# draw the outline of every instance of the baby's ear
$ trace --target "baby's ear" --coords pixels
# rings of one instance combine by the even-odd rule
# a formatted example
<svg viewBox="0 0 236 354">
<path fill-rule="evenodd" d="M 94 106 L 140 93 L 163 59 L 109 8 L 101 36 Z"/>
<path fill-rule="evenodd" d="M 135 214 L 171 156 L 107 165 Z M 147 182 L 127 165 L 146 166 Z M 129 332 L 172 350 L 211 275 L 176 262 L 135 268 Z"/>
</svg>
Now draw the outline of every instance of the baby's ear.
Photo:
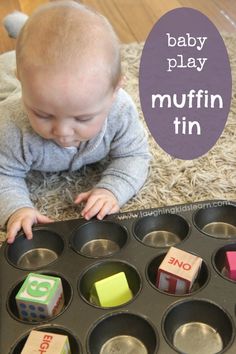
<svg viewBox="0 0 236 354">
<path fill-rule="evenodd" d="M 119 87 L 119 88 L 124 87 L 125 83 L 126 83 L 126 79 L 125 75 L 121 75 L 121 76 L 118 83 Z"/>
<path fill-rule="evenodd" d="M 116 86 L 115 91 L 116 93 L 120 88 L 124 87 L 126 81 L 126 77 L 123 75 L 121 75 Z"/>
<path fill-rule="evenodd" d="M 14 70 L 14 74 L 17 79 L 19 80 L 19 77 L 18 72 L 16 67 Z"/>
<path fill-rule="evenodd" d="M 28 15 L 18 11 L 13 11 L 15 12 L 11 13 L 5 17 L 4 16 L 3 23 L 3 24 L 9 36 L 16 39 L 21 29 L 24 25 L 28 18 Z"/>
</svg>

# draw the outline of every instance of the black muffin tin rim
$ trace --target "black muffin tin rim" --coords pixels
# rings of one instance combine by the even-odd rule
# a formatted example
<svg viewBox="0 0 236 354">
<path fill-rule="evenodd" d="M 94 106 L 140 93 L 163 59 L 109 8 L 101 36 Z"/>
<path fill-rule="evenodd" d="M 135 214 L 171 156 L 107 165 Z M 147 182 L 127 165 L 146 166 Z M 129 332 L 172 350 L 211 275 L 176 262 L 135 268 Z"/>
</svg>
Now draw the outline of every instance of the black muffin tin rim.
<svg viewBox="0 0 236 354">
<path fill-rule="evenodd" d="M 148 267 L 149 269 L 151 263 L 158 257 L 160 257 L 167 254 L 168 250 L 167 252 L 164 251 L 160 253 L 159 252 L 158 256 L 155 256 L 146 264 L 145 269 L 145 275 L 146 279 L 152 288 L 162 294 L 168 296 L 172 297 L 177 298 L 183 297 L 187 299 L 188 297 L 193 296 L 204 289 L 208 284 L 209 283 L 212 276 L 211 273 L 210 268 L 207 262 L 201 257 L 194 252 L 187 252 L 191 254 L 201 258 L 202 260 L 202 262 L 200 272 L 201 272 L 202 267 L 203 263 L 207 271 L 207 278 L 205 282 L 202 286 L 195 290 L 191 292 L 184 294 L 174 294 L 166 292 L 165 291 L 160 289 L 154 285 L 150 278 L 148 274 Z M 199 275 L 198 273 L 197 278 Z"/>
<path fill-rule="evenodd" d="M 148 218 L 157 218 L 162 215 L 167 215 L 171 216 L 172 215 L 177 216 L 185 222 L 188 227 L 188 231 L 185 237 L 178 242 L 174 245 L 173 246 L 182 244 L 184 242 L 190 237 L 191 233 L 192 227 L 189 221 L 181 214 L 181 215 L 176 212 L 171 212 L 168 207 L 159 207 L 161 208 L 156 208 L 150 209 L 151 213 L 148 215 L 141 216 L 141 217 L 137 219 L 132 222 L 132 228 L 131 226 L 132 233 L 135 239 L 145 247 L 149 247 L 153 249 L 161 250 L 162 249 L 167 249 L 171 247 L 169 246 L 161 246 L 159 247 L 148 244 L 142 241 L 144 240 L 139 238 L 141 237 L 138 237 L 135 229 L 137 224 L 144 220 Z M 155 213 L 156 209 L 165 210 L 167 211 L 162 214 L 161 212 L 157 215 L 155 215 Z"/>
<path fill-rule="evenodd" d="M 46 323 L 42 324 L 39 323 L 37 327 L 37 324 L 38 323 L 34 323 L 36 326 L 32 327 L 31 329 L 26 331 L 19 337 L 17 339 L 13 344 L 10 349 L 10 350 L 9 354 L 13 354 L 14 351 L 17 347 L 21 341 L 25 339 L 25 343 L 29 335 L 33 330 L 37 331 L 46 332 L 50 332 L 50 329 L 52 329 L 56 331 L 51 333 L 57 333 L 56 330 L 61 330 L 66 332 L 67 333 L 68 333 L 73 337 L 77 344 L 79 349 L 79 353 L 75 353 L 78 354 L 82 353 L 81 343 L 78 336 L 75 335 L 73 331 L 62 325 Z"/>
<path fill-rule="evenodd" d="M 228 242 L 227 245 L 221 246 L 215 249 L 216 250 L 212 253 L 211 260 L 214 269 L 219 275 L 221 277 L 225 280 L 230 282 L 234 284 L 236 284 L 236 280 L 231 279 L 227 276 L 223 274 L 222 273 L 218 268 L 216 265 L 215 259 L 217 254 L 220 250 L 231 246 L 235 246 L 235 253 L 236 251 L 236 239 L 234 240 L 231 241 L 233 242 Z"/>
<path fill-rule="evenodd" d="M 208 298 L 197 298 L 199 297 L 190 299 L 186 298 L 179 300 L 176 301 L 167 306 L 161 320 L 161 329 L 162 335 L 166 342 L 172 349 L 178 353 L 183 354 L 188 354 L 186 353 L 180 352 L 168 338 L 165 332 L 165 322 L 169 313 L 177 306 L 187 303 L 191 303 L 198 302 L 208 303 L 216 307 L 222 311 L 228 318 L 231 324 L 232 328 L 232 335 L 230 340 L 226 347 L 221 350 L 222 351 L 215 353 L 218 354 L 225 353 L 233 344 L 235 337 L 236 333 L 236 329 L 234 321 L 231 315 L 224 307 L 220 305 L 215 301 Z"/>
<path fill-rule="evenodd" d="M 86 267 L 83 271 L 79 276 L 77 282 L 77 292 L 79 297 L 88 305 L 100 310 L 106 311 L 111 310 L 118 309 L 125 306 L 130 304 L 139 296 L 142 291 L 143 287 L 143 280 L 139 270 L 138 270 L 136 266 L 135 266 L 129 262 L 122 259 L 105 259 L 104 260 L 100 259 Z M 138 276 L 140 283 L 139 289 L 135 294 L 132 299 L 123 304 L 115 306 L 103 307 L 92 303 L 88 300 L 86 298 L 83 294 L 82 296 L 82 291 L 80 290 L 81 282 L 81 281 L 88 271 L 94 268 L 95 267 L 99 266 L 105 263 L 119 263 L 127 265 L 128 267 L 133 269 Z"/>
<path fill-rule="evenodd" d="M 77 254 L 83 257 L 90 259 L 98 260 L 100 259 L 113 257 L 113 256 L 118 254 L 126 247 L 130 240 L 130 235 L 128 230 L 127 227 L 112 219 L 107 219 L 99 220 L 96 218 L 92 218 L 86 222 L 75 227 L 73 229 L 70 234 L 69 238 L 69 242 L 68 246 Z M 113 225 L 112 224 L 119 226 L 119 228 L 123 230 L 127 236 L 127 237 L 122 248 L 121 248 L 115 252 L 101 257 L 99 256 L 90 256 L 83 253 L 80 250 L 76 249 L 74 240 L 75 234 L 79 229 L 91 224 L 95 224 L 93 223 L 101 223 Z"/>
<path fill-rule="evenodd" d="M 43 268 L 53 264 L 59 261 L 59 258 L 62 257 L 65 252 L 66 244 L 66 239 L 57 231 L 52 230 L 50 227 L 50 223 L 46 225 L 48 226 L 41 224 L 33 225 L 32 229 L 33 233 L 39 231 L 44 231 L 55 234 L 58 238 L 59 237 L 63 244 L 63 248 L 61 252 L 56 259 L 49 263 L 48 264 L 32 268 L 26 268 L 19 266 L 10 260 L 9 257 L 8 252 L 9 254 L 9 248 L 13 246 L 14 248 L 14 244 L 9 244 L 7 243 L 5 244 L 4 255 L 8 263 L 13 267 L 20 270 L 31 272 L 37 271 Z M 15 241 L 20 238 L 24 237 L 25 239 L 25 234 L 23 230 L 21 230 L 17 235 Z"/>
<path fill-rule="evenodd" d="M 157 329 L 154 323 L 150 319 L 150 318 L 143 314 L 138 313 L 132 310 L 132 311 L 124 309 L 125 310 L 123 310 L 118 309 L 111 312 L 106 313 L 101 316 L 94 322 L 93 322 L 88 329 L 86 339 L 86 351 L 88 354 L 92 354 L 90 350 L 89 349 L 89 343 L 90 337 L 94 329 L 100 324 L 107 319 L 114 316 L 124 315 L 128 315 L 135 316 L 140 318 L 144 321 L 148 323 L 148 324 L 152 329 L 155 335 L 156 343 L 155 351 L 152 353 L 154 354 L 158 353 L 160 342 L 160 337 Z"/>
<path fill-rule="evenodd" d="M 229 200 L 225 199 L 218 199 L 214 200 L 208 200 L 200 202 L 188 203 L 196 205 L 200 203 L 202 206 L 196 210 L 192 212 L 192 223 L 194 226 L 199 232 L 205 236 L 216 239 L 229 241 L 230 240 L 236 240 L 236 236 L 232 237 L 218 236 L 217 237 L 213 235 L 202 230 L 202 229 L 196 222 L 196 215 L 200 212 L 205 209 L 205 210 L 209 208 L 216 208 L 220 207 L 221 208 L 225 206 L 232 206 L 236 208 L 236 201 Z M 224 203 L 221 205 L 213 205 L 216 203 Z"/>
<path fill-rule="evenodd" d="M 6 307 L 9 314 L 13 319 L 21 323 L 28 325 L 38 325 L 48 323 L 48 324 L 52 321 L 60 316 L 66 311 L 67 311 L 71 304 L 74 296 L 74 290 L 69 281 L 59 272 L 48 270 L 41 270 L 43 271 L 30 272 L 26 274 L 19 280 L 12 285 L 8 292 L 7 297 Z M 65 280 L 69 287 L 71 292 L 69 301 L 68 302 L 58 314 L 50 318 L 40 321 L 25 321 L 23 320 L 19 317 L 14 314 L 11 309 L 9 304 L 10 300 L 10 296 L 16 287 L 20 286 L 19 289 L 30 273 L 40 274 L 45 275 L 60 277 L 61 280 L 62 278 L 62 287 L 63 285 L 63 281 Z M 16 303 L 15 299 L 12 301 L 15 301 Z"/>
</svg>

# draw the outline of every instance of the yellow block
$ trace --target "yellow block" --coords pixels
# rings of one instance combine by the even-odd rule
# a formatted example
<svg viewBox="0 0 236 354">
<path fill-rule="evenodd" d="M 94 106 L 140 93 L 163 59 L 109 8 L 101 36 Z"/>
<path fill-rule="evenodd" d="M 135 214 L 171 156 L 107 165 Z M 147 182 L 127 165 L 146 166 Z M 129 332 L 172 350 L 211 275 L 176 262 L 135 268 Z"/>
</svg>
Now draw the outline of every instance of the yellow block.
<svg viewBox="0 0 236 354">
<path fill-rule="evenodd" d="M 124 272 L 120 272 L 109 277 L 108 277 L 94 283 L 91 289 L 90 297 L 90 301 L 95 304 L 102 307 L 112 307 L 121 305 L 127 302 L 132 299 L 133 295 L 130 289 Z"/>
</svg>

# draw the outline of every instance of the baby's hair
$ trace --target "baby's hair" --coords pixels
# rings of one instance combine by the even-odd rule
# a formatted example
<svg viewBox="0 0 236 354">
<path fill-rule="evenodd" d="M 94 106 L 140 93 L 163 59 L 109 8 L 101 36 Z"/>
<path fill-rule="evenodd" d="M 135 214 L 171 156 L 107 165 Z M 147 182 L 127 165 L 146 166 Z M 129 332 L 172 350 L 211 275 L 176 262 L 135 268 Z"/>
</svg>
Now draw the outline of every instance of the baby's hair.
<svg viewBox="0 0 236 354">
<path fill-rule="evenodd" d="M 22 66 L 34 65 L 35 67 L 44 65 L 54 67 L 57 65 L 73 65 L 77 59 L 79 64 L 81 62 L 86 62 L 89 58 L 94 60 L 95 66 L 95 70 L 99 68 L 104 69 L 110 75 L 112 84 L 115 88 L 121 77 L 120 43 L 117 36 L 109 21 L 102 15 L 93 9 L 76 1 L 64 0 L 57 0 L 41 6 L 30 16 L 21 30 L 16 42 L 16 52 L 17 70 L 19 77 Z"/>
</svg>

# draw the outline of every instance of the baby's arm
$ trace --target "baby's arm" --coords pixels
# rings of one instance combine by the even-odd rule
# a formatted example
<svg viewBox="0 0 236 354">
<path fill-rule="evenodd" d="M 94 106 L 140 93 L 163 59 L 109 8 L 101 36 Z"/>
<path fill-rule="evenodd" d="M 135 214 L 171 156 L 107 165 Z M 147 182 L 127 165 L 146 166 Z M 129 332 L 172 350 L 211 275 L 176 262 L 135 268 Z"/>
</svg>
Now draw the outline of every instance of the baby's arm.
<svg viewBox="0 0 236 354">
<path fill-rule="evenodd" d="M 130 157 L 114 159 L 109 166 L 104 172 L 100 182 L 92 189 L 78 195 L 74 202 L 78 204 L 85 201 L 85 206 L 81 213 L 84 218 L 88 220 L 94 216 L 101 220 L 107 215 L 118 212 L 121 206 L 135 194 L 136 194 L 146 180 L 148 169 L 148 163 L 149 159 L 147 155 L 142 156 Z"/>
<path fill-rule="evenodd" d="M 111 161 L 109 165 L 103 173 L 101 179 L 95 187 L 95 188 L 85 193 L 80 194 L 75 201 L 77 204 L 83 201 L 87 202 L 81 214 L 88 219 L 96 215 L 100 219 L 107 215 L 118 211 L 120 206 L 127 202 L 131 197 L 137 193 L 144 183 L 147 177 L 150 156 L 148 148 L 147 138 L 143 127 L 140 123 L 136 109 L 127 94 L 123 93 L 123 98 L 121 98 L 121 104 L 117 106 L 108 121 L 108 125 L 109 135 L 113 137 L 110 142 L 110 155 Z M 111 202 L 107 203 L 108 194 Z"/>
<path fill-rule="evenodd" d="M 36 209 L 32 208 L 22 208 L 20 209 L 19 209 L 11 215 L 7 223 L 7 233 L 6 237 L 8 243 L 13 243 L 18 232 L 22 229 L 26 235 L 27 239 L 32 239 L 33 235 L 32 232 L 32 228 L 33 224 L 38 223 L 48 223 L 53 221 L 46 216 L 45 216 L 39 213 Z"/>
<path fill-rule="evenodd" d="M 13 242 L 18 231 L 22 228 L 28 239 L 32 236 L 31 226 L 36 222 L 40 222 L 45 223 L 51 220 L 42 216 L 34 207 L 30 199 L 28 189 L 25 181 L 26 173 L 30 170 L 31 164 L 31 153 L 29 147 L 25 142 L 20 130 L 16 124 L 6 118 L 5 119 L 5 108 L 2 112 L 0 109 L 0 224 L 3 228 L 6 224 L 7 228 L 7 238 L 9 243 Z"/>
<path fill-rule="evenodd" d="M 117 131 L 111 143 L 110 156 L 110 163 L 103 173 L 101 179 L 95 187 L 108 189 L 115 196 L 118 201 L 119 206 L 123 205 L 140 190 L 146 180 L 148 172 L 150 157 L 151 157 L 148 146 L 147 137 L 144 126 L 140 122 L 137 111 L 132 101 L 131 101 L 124 107 L 124 105 L 113 123 L 117 125 Z"/>
<path fill-rule="evenodd" d="M 1 213 L 0 218 L 1 224 L 2 226 L 7 225 L 7 233 L 6 237 L 8 243 L 13 243 L 18 231 L 23 230 L 25 234 L 28 239 L 32 238 L 32 225 L 35 223 L 47 223 L 52 221 L 49 218 L 41 214 L 33 207 L 32 203 L 29 198 L 29 194 L 24 178 L 10 176 L 6 176 L 2 173 L 0 173 L 0 209 Z M 0 170 L 2 169 L 0 166 Z"/>
</svg>

